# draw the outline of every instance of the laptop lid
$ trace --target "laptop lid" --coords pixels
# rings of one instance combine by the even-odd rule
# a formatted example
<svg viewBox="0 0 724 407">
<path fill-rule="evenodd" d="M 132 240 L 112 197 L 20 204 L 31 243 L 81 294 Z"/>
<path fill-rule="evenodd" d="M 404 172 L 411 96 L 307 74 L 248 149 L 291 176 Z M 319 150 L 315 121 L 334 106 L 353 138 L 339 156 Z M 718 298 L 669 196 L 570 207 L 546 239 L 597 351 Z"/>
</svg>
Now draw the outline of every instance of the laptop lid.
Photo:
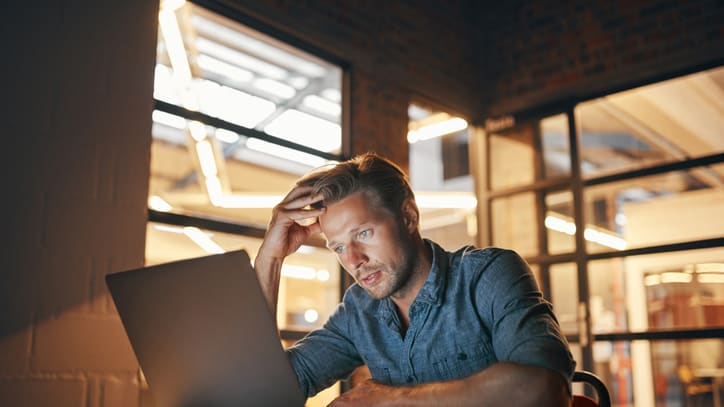
<svg viewBox="0 0 724 407">
<path fill-rule="evenodd" d="M 304 400 L 293 370 L 281 345 L 275 320 L 266 303 L 246 251 L 236 251 L 168 263 L 106 275 L 106 281 L 133 349 L 146 377 L 154 401 L 161 406 L 303 406 Z"/>
</svg>

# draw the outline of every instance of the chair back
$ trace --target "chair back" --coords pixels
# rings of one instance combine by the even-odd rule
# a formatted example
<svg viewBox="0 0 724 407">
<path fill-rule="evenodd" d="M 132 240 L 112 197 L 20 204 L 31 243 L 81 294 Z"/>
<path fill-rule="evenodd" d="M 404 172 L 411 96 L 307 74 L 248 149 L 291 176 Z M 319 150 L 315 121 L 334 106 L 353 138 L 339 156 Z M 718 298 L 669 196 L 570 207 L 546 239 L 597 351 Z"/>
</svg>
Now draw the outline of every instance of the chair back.
<svg viewBox="0 0 724 407">
<path fill-rule="evenodd" d="M 585 395 L 573 395 L 572 407 L 611 407 L 611 402 L 610 395 L 607 388 L 601 379 L 591 372 L 585 371 L 575 371 L 572 380 L 575 384 L 577 382 L 590 385 L 594 390 L 596 398 L 595 400 Z"/>
</svg>

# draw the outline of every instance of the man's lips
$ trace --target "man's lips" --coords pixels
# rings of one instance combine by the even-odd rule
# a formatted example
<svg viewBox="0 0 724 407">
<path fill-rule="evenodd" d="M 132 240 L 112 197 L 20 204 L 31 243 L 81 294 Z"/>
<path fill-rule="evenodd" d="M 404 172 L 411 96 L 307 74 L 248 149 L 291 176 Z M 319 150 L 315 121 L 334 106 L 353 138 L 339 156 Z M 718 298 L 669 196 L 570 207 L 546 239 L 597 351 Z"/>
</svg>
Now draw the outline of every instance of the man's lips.
<svg viewBox="0 0 724 407">
<path fill-rule="evenodd" d="M 370 273 L 364 276 L 360 281 L 366 285 L 368 286 L 373 285 L 380 280 L 381 276 L 381 272 L 378 270 Z"/>
</svg>

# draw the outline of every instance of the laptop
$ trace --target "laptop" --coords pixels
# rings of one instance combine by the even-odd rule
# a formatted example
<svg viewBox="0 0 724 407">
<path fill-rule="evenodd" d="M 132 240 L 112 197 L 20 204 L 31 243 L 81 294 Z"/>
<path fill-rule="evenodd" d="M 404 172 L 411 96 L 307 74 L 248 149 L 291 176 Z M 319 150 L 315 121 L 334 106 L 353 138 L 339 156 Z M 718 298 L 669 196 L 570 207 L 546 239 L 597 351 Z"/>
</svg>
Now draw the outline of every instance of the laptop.
<svg viewBox="0 0 724 407">
<path fill-rule="evenodd" d="M 274 316 L 268 308 L 249 258 L 244 250 L 230 252 L 151 266 L 107 275 L 106 282 L 138 361 L 145 375 L 155 405 L 164 407 L 217 406 L 302 406 L 305 402 L 294 372 L 281 345 Z"/>
</svg>

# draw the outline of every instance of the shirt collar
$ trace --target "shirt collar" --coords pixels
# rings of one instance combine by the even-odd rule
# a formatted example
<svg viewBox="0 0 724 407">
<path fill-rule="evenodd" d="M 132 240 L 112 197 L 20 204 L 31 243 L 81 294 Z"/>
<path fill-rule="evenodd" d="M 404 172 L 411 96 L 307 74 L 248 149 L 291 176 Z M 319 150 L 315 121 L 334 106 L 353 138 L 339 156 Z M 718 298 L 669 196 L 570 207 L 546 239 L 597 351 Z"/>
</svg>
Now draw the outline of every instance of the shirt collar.
<svg viewBox="0 0 724 407">
<path fill-rule="evenodd" d="M 432 254 L 431 269 L 424 283 L 414 301 L 426 302 L 432 305 L 440 305 L 444 299 L 444 291 L 446 286 L 448 267 L 448 254 L 444 249 L 434 242 L 428 239 L 424 239 L 425 243 L 431 250 Z M 389 320 L 396 309 L 391 299 L 388 297 L 380 300 L 378 311 L 378 316 L 383 320 Z"/>
</svg>

